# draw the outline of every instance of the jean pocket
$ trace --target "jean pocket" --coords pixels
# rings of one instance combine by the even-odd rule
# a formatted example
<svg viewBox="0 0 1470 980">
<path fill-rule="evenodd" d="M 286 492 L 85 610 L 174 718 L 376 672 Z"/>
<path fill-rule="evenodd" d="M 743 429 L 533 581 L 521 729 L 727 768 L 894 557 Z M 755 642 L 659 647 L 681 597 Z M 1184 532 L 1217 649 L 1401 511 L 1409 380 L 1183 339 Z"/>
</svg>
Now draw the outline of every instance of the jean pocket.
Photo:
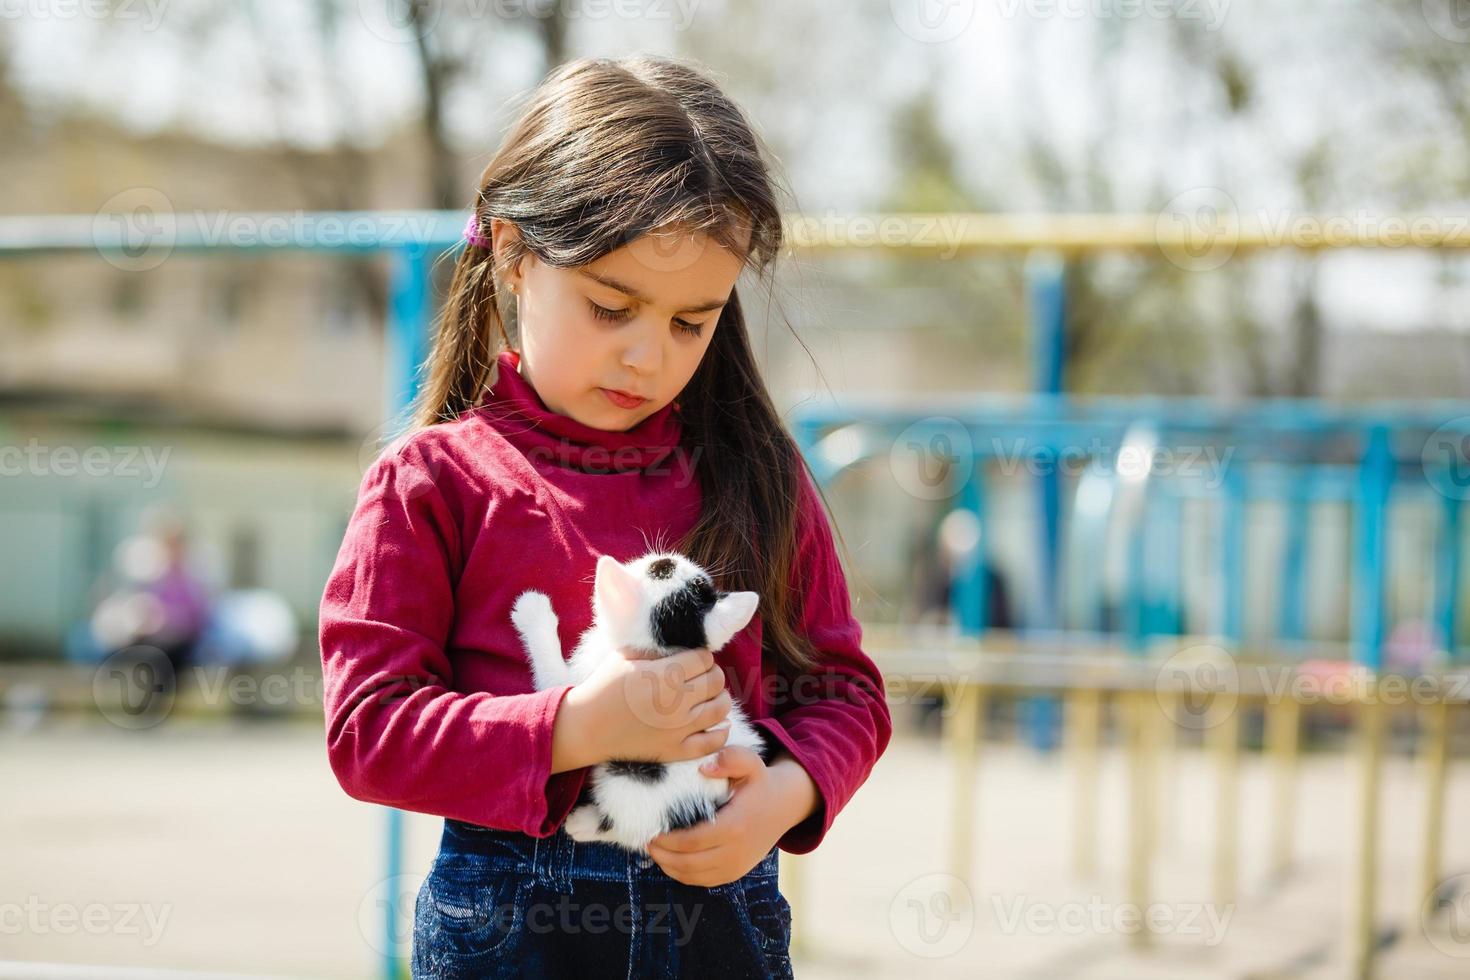
<svg viewBox="0 0 1470 980">
<path fill-rule="evenodd" d="M 791 933 L 791 908 L 779 889 L 776 877 L 758 877 L 741 880 L 741 903 L 763 951 L 785 957 L 789 952 Z"/>
<path fill-rule="evenodd" d="M 477 874 L 468 869 L 437 865 L 425 881 L 423 928 L 426 951 L 432 960 L 460 962 L 503 954 L 523 928 L 526 913 L 525 904 L 534 881 L 530 876 L 506 873 Z"/>
</svg>

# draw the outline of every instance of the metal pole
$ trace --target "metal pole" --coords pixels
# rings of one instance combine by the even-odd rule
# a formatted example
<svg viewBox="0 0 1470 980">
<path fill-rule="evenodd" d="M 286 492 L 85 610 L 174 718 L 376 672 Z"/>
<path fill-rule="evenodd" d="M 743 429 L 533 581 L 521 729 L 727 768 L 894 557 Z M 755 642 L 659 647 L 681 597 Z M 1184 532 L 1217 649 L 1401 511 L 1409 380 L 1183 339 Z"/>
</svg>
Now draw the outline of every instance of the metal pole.
<svg viewBox="0 0 1470 980">
<path fill-rule="evenodd" d="M 432 289 L 425 245 L 404 246 L 394 252 L 391 271 L 389 315 L 385 333 L 385 396 L 390 418 L 396 426 L 407 422 L 406 413 L 417 391 L 417 371 L 426 354 L 429 322 L 432 314 Z M 384 906 L 384 941 L 381 975 L 385 980 L 395 980 L 403 975 L 402 964 L 407 953 L 398 934 L 399 896 L 397 887 L 389 887 Z M 385 879 L 392 882 L 401 874 L 403 847 L 403 811 L 387 807 Z"/>
<path fill-rule="evenodd" d="M 1153 706 L 1151 696 L 1146 692 L 1130 691 L 1125 695 L 1129 727 L 1129 790 L 1130 808 L 1129 817 L 1127 899 L 1139 910 L 1149 909 L 1151 886 L 1152 844 L 1154 833 L 1153 813 L 1151 728 L 1149 713 Z M 1146 949 L 1152 942 L 1147 915 L 1143 915 L 1138 929 L 1131 937 L 1132 945 Z"/>
<path fill-rule="evenodd" d="M 1423 842 L 1424 847 L 1419 899 L 1421 903 L 1436 890 L 1441 879 L 1449 732 L 1449 708 L 1445 691 L 1439 691 L 1435 702 L 1425 707 L 1421 713 L 1424 726 L 1421 735 L 1421 749 L 1426 790 Z"/>
<path fill-rule="evenodd" d="M 1029 304 L 1034 393 L 1060 401 L 1063 396 L 1066 341 L 1066 266 L 1060 256 L 1049 252 L 1030 252 L 1025 267 Z M 1050 445 L 1046 447 L 1050 463 L 1036 477 L 1040 538 L 1040 627 L 1050 632 L 1060 628 L 1060 572 L 1061 454 L 1069 447 Z M 1037 748 L 1050 751 L 1056 744 L 1059 699 L 1053 695 L 1039 695 L 1023 700 L 1029 721 L 1030 743 Z"/>
<path fill-rule="evenodd" d="M 945 721 L 945 737 L 952 766 L 951 784 L 954 788 L 950 825 L 951 831 L 950 861 L 952 874 L 964 883 L 973 892 L 976 777 L 976 765 L 981 722 L 984 706 L 984 693 L 979 685 L 967 683 L 960 687 L 954 703 L 947 706 L 950 712 Z"/>
<path fill-rule="evenodd" d="M 1214 864 L 1214 892 L 1217 909 L 1223 911 L 1232 907 L 1236 900 L 1238 869 L 1238 842 L 1240 705 L 1232 700 L 1224 717 L 1216 719 L 1208 731 L 1212 747 L 1217 757 L 1218 775 L 1216 802 L 1216 834 Z"/>
<path fill-rule="evenodd" d="M 1365 700 L 1357 704 L 1358 740 L 1355 753 L 1358 770 L 1358 825 L 1350 892 L 1349 949 L 1352 976 L 1357 980 L 1370 980 L 1374 976 L 1377 940 L 1376 934 L 1377 868 L 1377 847 L 1384 711 L 1379 699 L 1376 678 L 1369 682 Z"/>
<path fill-rule="evenodd" d="M 1273 826 L 1271 860 L 1271 875 L 1279 879 L 1290 872 L 1294 848 L 1294 827 L 1296 815 L 1296 783 L 1300 737 L 1300 704 L 1290 692 L 1285 692 L 1277 699 L 1268 702 L 1266 710 L 1266 741 L 1273 768 Z"/>
<path fill-rule="evenodd" d="M 1102 700 L 1100 691 L 1090 688 L 1077 688 L 1069 692 L 1065 724 L 1070 743 L 1076 778 L 1074 804 L 1074 868 L 1080 878 L 1093 878 L 1097 872 L 1097 837 L 1099 782 L 1099 748 Z"/>
<path fill-rule="evenodd" d="M 1457 622 L 1457 608 L 1461 579 L 1462 517 L 1462 500 L 1446 493 L 1441 499 L 1441 524 L 1436 542 L 1437 566 L 1435 604 L 1435 619 L 1449 663 L 1455 661 Z"/>
<path fill-rule="evenodd" d="M 1221 526 L 1222 592 L 1222 630 L 1232 654 L 1239 651 L 1243 639 L 1244 625 L 1246 562 L 1246 524 L 1247 488 L 1243 471 L 1238 465 L 1227 469 L 1225 479 L 1226 494 L 1223 507 Z"/>
<path fill-rule="evenodd" d="M 1382 670 L 1385 622 L 1384 581 L 1385 576 L 1387 511 L 1393 478 L 1394 461 L 1387 426 L 1378 425 L 1371 428 L 1360 464 L 1357 509 L 1354 591 L 1353 654 L 1356 662 L 1370 669 L 1375 675 Z"/>
</svg>

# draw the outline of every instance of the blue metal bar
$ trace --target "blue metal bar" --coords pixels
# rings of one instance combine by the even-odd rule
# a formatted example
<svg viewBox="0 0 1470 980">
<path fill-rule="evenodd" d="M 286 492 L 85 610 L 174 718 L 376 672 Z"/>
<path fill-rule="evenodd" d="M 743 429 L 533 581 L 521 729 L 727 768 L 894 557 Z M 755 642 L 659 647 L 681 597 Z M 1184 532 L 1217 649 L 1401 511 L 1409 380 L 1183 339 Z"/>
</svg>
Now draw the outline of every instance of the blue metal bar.
<svg viewBox="0 0 1470 980">
<path fill-rule="evenodd" d="M 1140 614 L 1142 618 L 1141 632 L 1145 639 L 1151 636 L 1180 633 L 1181 586 L 1181 498 L 1163 485 L 1144 498 L 1143 559 L 1141 569 Z"/>
<path fill-rule="evenodd" d="M 1158 586 L 1159 632 L 1180 635 L 1183 631 L 1183 498 L 1170 487 L 1165 487 L 1166 492 L 1158 497 L 1160 547 L 1158 555 Z"/>
<path fill-rule="evenodd" d="M 1245 585 L 1246 571 L 1246 528 L 1247 494 L 1246 476 L 1242 465 L 1228 467 L 1225 477 L 1225 494 L 1222 501 L 1221 524 L 1221 576 L 1222 635 L 1233 649 L 1239 649 L 1244 638 Z"/>
<path fill-rule="evenodd" d="M 417 391 L 418 370 L 427 354 L 428 327 L 433 311 L 431 272 L 426 246 L 409 245 L 395 250 L 390 281 L 390 299 L 386 332 L 385 395 L 391 418 L 397 424 L 408 423 L 407 414 Z M 382 972 L 383 980 L 395 980 L 402 975 L 401 966 L 407 955 L 398 932 L 399 910 L 399 891 L 395 882 L 401 873 L 403 848 L 403 812 L 391 807 L 387 809 L 385 879 L 390 883 L 384 903 L 384 934 Z"/>
<path fill-rule="evenodd" d="M 1061 401 L 1064 391 L 1066 295 L 1064 262 L 1056 254 L 1032 253 L 1026 261 L 1025 272 L 1028 293 L 1034 392 Z M 1057 457 L 1065 446 L 1044 444 L 1049 463 L 1036 475 L 1039 541 L 1040 628 L 1049 631 L 1060 629 L 1061 475 Z M 1059 706 L 1054 695 L 1042 695 L 1026 699 L 1021 708 L 1026 712 L 1031 745 L 1046 752 L 1056 746 Z"/>
<path fill-rule="evenodd" d="M 383 959 L 381 965 L 383 980 L 399 980 L 403 972 L 400 965 L 406 960 L 409 951 L 405 948 L 399 930 L 399 896 L 398 879 L 402 872 L 403 838 L 403 811 L 389 806 L 387 811 L 386 832 L 386 857 L 385 880 L 388 884 L 384 904 L 384 930 Z"/>
<path fill-rule="evenodd" d="M 1058 256 L 1033 253 L 1028 259 L 1025 270 L 1029 301 L 1030 329 L 1033 366 L 1033 390 L 1041 395 L 1058 396 L 1063 395 L 1063 372 L 1065 349 L 1065 265 Z M 1048 465 L 1042 467 L 1036 478 L 1040 539 L 1041 628 L 1048 630 L 1059 629 L 1061 476 L 1056 457 L 1064 448 L 1053 443 L 1039 447 L 1047 454 Z"/>
<path fill-rule="evenodd" d="M 1144 610 L 1146 602 L 1144 576 L 1146 545 L 1144 513 L 1147 501 L 1146 497 L 1139 501 L 1136 516 L 1127 530 L 1126 576 L 1123 602 L 1125 613 L 1129 648 L 1134 654 L 1141 655 L 1147 650 L 1147 625 Z M 1146 483 L 1141 491 L 1146 494 L 1148 487 Z"/>
<path fill-rule="evenodd" d="M 1296 641 L 1303 639 L 1306 631 L 1306 578 L 1312 473 L 1312 468 L 1303 466 L 1289 486 L 1285 511 L 1285 536 L 1283 545 L 1277 634 L 1282 640 Z"/>
<path fill-rule="evenodd" d="M 1451 494 L 1444 494 L 1441 499 L 1441 521 L 1436 543 L 1436 581 L 1434 618 L 1449 658 L 1455 661 L 1457 648 L 1457 608 L 1461 585 L 1461 565 L 1463 541 L 1462 528 L 1462 499 Z"/>
<path fill-rule="evenodd" d="M 425 246 L 411 245 L 394 251 L 391 271 L 390 298 L 386 336 L 385 401 L 394 420 L 401 422 L 417 391 L 417 373 L 427 354 L 428 324 L 432 315 L 431 271 Z"/>
<path fill-rule="evenodd" d="M 824 426 L 860 423 L 904 428 L 925 418 L 958 419 L 968 425 L 1002 427 L 1008 435 L 1017 433 L 1017 427 L 1075 426 L 1084 435 L 1123 429 L 1141 419 L 1155 420 L 1162 444 L 1168 444 L 1172 433 L 1228 432 L 1241 438 L 1236 445 L 1269 448 L 1276 434 L 1320 435 L 1325 433 L 1362 434 L 1376 426 L 1421 427 L 1427 435 L 1441 426 L 1446 415 L 1464 414 L 1465 401 L 1385 401 L 1362 405 L 1299 399 L 1265 399 L 1242 404 L 1226 403 L 1198 397 L 1092 397 L 940 395 L 926 392 L 921 398 L 845 394 L 840 405 L 814 398 L 792 413 Z M 1294 460 L 1300 456 L 1294 451 L 1283 458 Z"/>
<path fill-rule="evenodd" d="M 960 490 L 957 507 L 971 513 L 981 529 L 979 545 L 966 563 L 955 568 L 951 580 L 951 607 L 955 612 L 955 620 L 962 634 L 979 637 L 990 625 L 988 618 L 989 591 L 988 586 L 989 566 L 987 557 L 988 533 L 985 517 L 985 472 L 977 457 L 960 460 L 964 468 L 956 467 L 956 473 L 969 472 L 970 477 Z"/>
<path fill-rule="evenodd" d="M 1357 510 L 1354 578 L 1353 655 L 1356 662 L 1379 672 L 1383 666 L 1385 622 L 1386 527 L 1394 464 L 1388 427 L 1379 424 L 1370 430 L 1360 464 L 1360 489 Z"/>
</svg>

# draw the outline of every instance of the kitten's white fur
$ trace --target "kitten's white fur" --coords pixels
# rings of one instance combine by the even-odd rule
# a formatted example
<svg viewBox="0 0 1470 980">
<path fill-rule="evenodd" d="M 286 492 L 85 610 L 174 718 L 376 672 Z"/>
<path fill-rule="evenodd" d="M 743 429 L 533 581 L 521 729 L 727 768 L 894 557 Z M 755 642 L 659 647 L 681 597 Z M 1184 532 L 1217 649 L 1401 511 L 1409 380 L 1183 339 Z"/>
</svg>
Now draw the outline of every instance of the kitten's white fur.
<svg viewBox="0 0 1470 980">
<path fill-rule="evenodd" d="M 637 651 L 651 658 L 679 651 L 658 649 L 654 639 L 652 614 L 660 601 L 698 576 L 708 578 L 698 565 L 676 553 L 652 553 L 625 565 L 606 555 L 599 557 L 593 591 L 594 623 L 583 633 L 571 658 L 564 658 L 557 630 L 558 621 L 547 595 L 533 590 L 522 593 L 514 604 L 511 617 L 527 650 L 537 691 L 588 679 L 605 657 L 622 655 L 622 650 Z M 730 799 L 728 779 L 705 776 L 697 769 L 712 756 L 663 764 L 664 776 L 653 784 L 610 771 L 606 764 L 595 766 L 588 778 L 594 806 L 582 805 L 571 811 L 563 826 L 575 841 L 610 841 L 630 850 L 646 852 L 648 840 L 669 829 L 668 816 L 676 804 L 693 800 L 708 801 L 711 811 Z M 759 600 L 755 592 L 735 592 L 722 595 L 703 618 L 708 650 L 717 651 L 750 622 Z M 739 702 L 733 704 L 726 721 L 711 728 L 731 728 L 726 744 L 761 752 L 762 738 L 745 717 Z M 649 566 L 662 558 L 674 561 L 675 573 L 661 580 L 645 574 Z M 612 822 L 612 830 L 600 829 L 604 813 Z"/>
</svg>

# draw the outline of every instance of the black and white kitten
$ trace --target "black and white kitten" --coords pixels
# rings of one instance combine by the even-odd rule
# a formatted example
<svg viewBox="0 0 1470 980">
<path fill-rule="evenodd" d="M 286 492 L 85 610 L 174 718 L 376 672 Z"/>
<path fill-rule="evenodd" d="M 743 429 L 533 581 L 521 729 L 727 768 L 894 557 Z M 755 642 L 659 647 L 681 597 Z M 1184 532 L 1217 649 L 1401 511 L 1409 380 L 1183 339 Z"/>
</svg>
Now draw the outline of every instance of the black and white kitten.
<svg viewBox="0 0 1470 980">
<path fill-rule="evenodd" d="M 598 559 L 593 590 L 593 623 L 582 635 L 570 660 L 564 658 L 557 631 L 558 621 L 546 594 L 532 590 L 519 595 L 510 616 L 529 655 L 536 690 L 585 681 L 606 657 L 621 656 L 624 649 L 652 659 L 699 647 L 717 651 L 750 622 L 759 601 L 757 592 L 720 592 L 704 570 L 681 554 L 656 551 L 625 564 L 605 554 Z M 568 835 L 578 841 L 604 841 L 644 853 L 649 840 L 661 833 L 710 819 L 731 794 L 727 779 L 705 776 L 697 768 L 712 756 L 675 762 L 611 761 L 593 767 L 584 791 L 585 801 L 574 808 L 564 823 Z M 743 746 L 763 754 L 763 739 L 735 702 L 726 720 L 710 730 L 729 726 L 728 746 Z"/>
</svg>

